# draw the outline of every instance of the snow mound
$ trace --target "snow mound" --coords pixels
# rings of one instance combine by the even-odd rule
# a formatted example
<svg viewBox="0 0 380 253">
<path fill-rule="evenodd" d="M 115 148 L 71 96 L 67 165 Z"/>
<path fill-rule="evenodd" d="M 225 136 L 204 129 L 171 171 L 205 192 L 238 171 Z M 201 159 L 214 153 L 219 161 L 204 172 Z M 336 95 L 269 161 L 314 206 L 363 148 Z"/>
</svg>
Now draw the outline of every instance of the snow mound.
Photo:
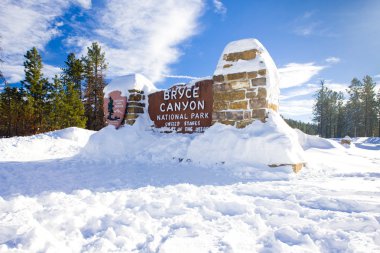
<svg viewBox="0 0 380 253">
<path fill-rule="evenodd" d="M 73 127 L 61 130 L 25 137 L 16 137 L 0 139 L 0 161 L 34 161 L 70 157 L 78 153 L 83 146 L 85 146 L 89 138 L 94 132 L 94 131 Z"/>
<path fill-rule="evenodd" d="M 236 165 L 255 164 L 276 165 L 301 163 L 305 161 L 303 157 L 303 150 L 298 141 L 296 132 L 288 126 L 276 112 L 271 111 L 267 122 L 256 121 L 242 130 L 234 127 L 220 124 L 216 124 L 209 128 L 202 134 L 178 134 L 174 133 L 168 134 L 159 133 L 145 130 L 142 124 L 137 123 L 133 126 L 126 126 L 116 131 L 113 127 L 107 127 L 92 136 L 81 154 L 82 155 L 98 159 L 112 159 L 141 160 L 155 162 L 167 162 L 175 159 L 195 162 L 206 165 L 211 165 L 217 163 Z M 141 116 L 138 120 L 143 121 L 144 120 Z"/>
<path fill-rule="evenodd" d="M 314 136 L 303 133 L 302 131 L 298 129 L 294 129 L 296 132 L 298 136 L 298 140 L 303 149 L 306 150 L 312 148 L 324 149 L 339 148 L 343 147 L 334 141 L 318 137 L 319 136 Z"/>
<path fill-rule="evenodd" d="M 157 90 L 157 89 L 151 81 L 147 78 L 141 74 L 130 74 L 128 75 L 122 76 L 115 78 L 105 87 L 103 91 L 104 91 L 105 97 L 108 97 L 110 92 L 117 90 L 121 91 L 121 95 L 123 96 L 127 96 L 127 98 L 129 94 L 129 90 L 142 90 L 147 94 L 148 94 Z"/>
</svg>

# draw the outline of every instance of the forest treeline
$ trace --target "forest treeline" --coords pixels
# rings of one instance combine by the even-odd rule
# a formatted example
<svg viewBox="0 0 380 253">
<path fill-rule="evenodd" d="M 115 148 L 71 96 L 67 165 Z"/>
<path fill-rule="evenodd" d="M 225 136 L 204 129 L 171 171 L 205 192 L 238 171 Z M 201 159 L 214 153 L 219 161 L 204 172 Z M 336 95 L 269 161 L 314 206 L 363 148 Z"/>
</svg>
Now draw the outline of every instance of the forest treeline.
<svg viewBox="0 0 380 253">
<path fill-rule="evenodd" d="M 42 69 L 43 69 L 42 58 L 37 49 L 33 48 L 25 53 L 24 67 L 25 77 L 21 82 L 20 87 L 12 87 L 8 85 L 2 73 L 0 72 L 1 82 L 5 83 L 5 88 L 0 94 L 0 137 L 22 136 L 29 135 L 75 126 L 95 130 L 99 130 L 104 126 L 103 105 L 103 89 L 106 85 L 105 80 L 105 71 L 107 67 L 105 60 L 105 54 L 97 43 L 93 42 L 91 46 L 87 48 L 87 55 L 78 59 L 74 53 L 69 53 L 62 69 L 62 74 L 55 76 L 51 82 L 44 76 Z"/>
<path fill-rule="evenodd" d="M 317 126 L 317 132 L 320 136 L 329 138 L 334 137 L 343 137 L 347 135 L 351 137 L 365 137 L 380 136 L 380 90 L 376 91 L 376 84 L 371 77 L 367 75 L 361 80 L 356 78 L 352 79 L 351 83 L 347 90 L 348 97 L 346 99 L 343 92 L 337 92 L 326 87 L 325 82 L 321 81 L 320 87 L 315 95 L 315 102 L 313 108 L 313 121 Z"/>
</svg>

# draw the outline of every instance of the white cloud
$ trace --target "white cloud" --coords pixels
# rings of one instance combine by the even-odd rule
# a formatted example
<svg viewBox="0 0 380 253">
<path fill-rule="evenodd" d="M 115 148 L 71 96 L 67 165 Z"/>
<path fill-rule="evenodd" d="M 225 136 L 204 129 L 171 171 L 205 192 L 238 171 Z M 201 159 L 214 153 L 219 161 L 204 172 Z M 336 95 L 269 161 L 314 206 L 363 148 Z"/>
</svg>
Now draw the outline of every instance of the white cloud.
<svg viewBox="0 0 380 253">
<path fill-rule="evenodd" d="M 285 67 L 279 69 L 280 77 L 280 88 L 287 88 L 304 84 L 309 81 L 312 77 L 316 76 L 321 71 L 327 67 L 325 66 L 320 66 L 316 65 L 313 63 L 290 63 L 286 65 L 285 66 Z"/>
<path fill-rule="evenodd" d="M 189 79 L 193 80 L 200 79 L 199 77 L 196 77 L 184 75 L 163 75 L 163 77 L 168 78 L 176 78 Z"/>
<path fill-rule="evenodd" d="M 73 0 L 72 2 L 75 4 L 76 3 L 82 7 L 82 8 L 86 9 L 90 9 L 92 5 L 92 4 L 91 0 Z"/>
<path fill-rule="evenodd" d="M 349 84 L 343 83 L 337 83 L 333 82 L 330 80 L 326 80 L 325 83 L 326 87 L 327 87 L 332 90 L 338 92 L 342 92 L 346 93 L 346 89 L 348 88 Z"/>
<path fill-rule="evenodd" d="M 23 72 L 21 72 L 25 52 L 35 46 L 38 50 L 44 50 L 45 45 L 53 38 L 59 34 L 59 28 L 62 22 L 55 22 L 59 16 L 63 15 L 65 10 L 69 7 L 71 3 L 80 5 L 87 8 L 91 6 L 91 0 L 85 0 L 71 1 L 67 0 L 36 0 L 32 1 L 26 0 L 3 0 L 1 4 L 0 13 L 0 33 L 1 39 L 0 41 L 4 56 L 4 63 L 3 72 L 9 82 L 16 82 L 23 79 Z"/>
<path fill-rule="evenodd" d="M 2 71 L 5 76 L 8 83 L 14 83 L 24 79 L 24 67 L 21 65 L 14 65 L 5 63 L 0 67 L 2 67 Z"/>
<path fill-rule="evenodd" d="M 328 63 L 329 63 L 333 64 L 338 63 L 342 60 L 341 59 L 337 57 L 329 57 L 324 60 Z"/>
<path fill-rule="evenodd" d="M 157 81 L 163 78 L 161 76 L 170 74 L 170 65 L 178 60 L 181 54 L 179 46 L 182 42 L 194 35 L 198 32 L 198 19 L 203 13 L 203 8 L 204 4 L 202 0 L 182 1 L 180 5 L 176 0 L 166 0 L 158 2 L 152 0 L 148 1 L 132 0 L 127 2 L 120 0 L 113 0 L 106 3 L 105 9 L 100 10 L 98 14 L 93 16 L 99 19 L 95 29 L 96 36 L 90 37 L 86 36 L 80 37 L 72 37 L 67 40 L 68 45 L 75 45 L 80 48 L 82 54 L 86 53 L 86 47 L 90 45 L 91 41 L 98 41 L 106 53 L 107 62 L 109 63 L 109 69 L 107 73 L 109 77 L 135 72 L 142 73 L 149 77 L 152 81 Z"/>
<path fill-rule="evenodd" d="M 318 88 L 318 86 L 313 84 L 305 84 L 305 85 L 293 87 L 289 88 L 281 89 L 280 100 L 282 101 L 291 99 L 302 96 L 312 96 Z"/>
<path fill-rule="evenodd" d="M 42 70 L 45 78 L 46 77 L 51 79 L 54 78 L 55 75 L 58 75 L 62 73 L 62 72 L 61 68 L 58 68 L 58 67 L 47 64 L 44 64 L 43 66 L 43 70 Z"/>
<path fill-rule="evenodd" d="M 311 121 L 312 114 L 312 110 L 314 102 L 313 98 L 309 98 L 311 99 L 293 100 L 289 100 L 281 101 L 280 104 L 279 108 L 280 112 L 284 117 L 293 119 L 300 120 L 307 122 Z"/>
<path fill-rule="evenodd" d="M 227 13 L 227 9 L 224 5 L 220 0 L 213 0 L 214 10 L 215 12 L 219 14 L 224 15 Z"/>
</svg>

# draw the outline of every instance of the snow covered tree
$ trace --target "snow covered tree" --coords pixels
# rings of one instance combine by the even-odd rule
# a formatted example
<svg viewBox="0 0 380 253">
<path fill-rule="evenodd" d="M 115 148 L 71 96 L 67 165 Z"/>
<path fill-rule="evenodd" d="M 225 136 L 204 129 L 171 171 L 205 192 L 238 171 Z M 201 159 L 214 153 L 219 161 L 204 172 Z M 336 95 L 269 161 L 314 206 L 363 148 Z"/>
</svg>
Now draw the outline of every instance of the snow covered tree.
<svg viewBox="0 0 380 253">
<path fill-rule="evenodd" d="M 31 122 L 30 127 L 33 133 L 43 132 L 46 128 L 45 124 L 48 114 L 46 111 L 46 100 L 49 89 L 49 83 L 47 79 L 43 77 L 42 68 L 43 68 L 42 59 L 40 55 L 34 46 L 31 50 L 27 51 L 25 57 L 26 59 L 24 63 L 25 71 L 25 79 L 21 82 L 26 90 L 28 103 L 31 105 L 33 117 L 33 121 Z"/>
<path fill-rule="evenodd" d="M 106 84 L 105 81 L 105 71 L 107 67 L 105 60 L 105 53 L 100 49 L 102 48 L 95 42 L 88 48 L 87 55 L 83 60 L 84 64 L 85 88 L 84 100 L 85 108 L 85 114 L 87 118 L 87 128 L 93 130 L 98 130 L 105 126 L 103 105 L 104 97 L 103 90 Z"/>
</svg>

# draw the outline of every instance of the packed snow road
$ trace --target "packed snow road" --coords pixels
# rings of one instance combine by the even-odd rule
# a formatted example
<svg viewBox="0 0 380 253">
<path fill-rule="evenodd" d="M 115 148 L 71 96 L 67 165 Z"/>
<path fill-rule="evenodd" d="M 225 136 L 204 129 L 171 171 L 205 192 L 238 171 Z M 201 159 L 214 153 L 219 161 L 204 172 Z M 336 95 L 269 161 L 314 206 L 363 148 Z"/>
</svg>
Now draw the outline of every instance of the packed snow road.
<svg viewBox="0 0 380 253">
<path fill-rule="evenodd" d="M 120 158 L 122 159 L 92 157 L 81 152 L 86 141 L 93 133 L 78 129 L 68 129 L 50 134 L 31 137 L 4 139 L 0 140 L 0 252 L 380 252 L 380 146 L 377 140 L 362 138 L 348 149 L 339 144 L 313 137 L 300 135 L 308 166 L 296 174 L 288 167 L 269 168 L 263 165 L 231 164 L 204 164 L 176 157 L 169 161 L 149 161 L 146 152 L 140 159 Z"/>
</svg>

